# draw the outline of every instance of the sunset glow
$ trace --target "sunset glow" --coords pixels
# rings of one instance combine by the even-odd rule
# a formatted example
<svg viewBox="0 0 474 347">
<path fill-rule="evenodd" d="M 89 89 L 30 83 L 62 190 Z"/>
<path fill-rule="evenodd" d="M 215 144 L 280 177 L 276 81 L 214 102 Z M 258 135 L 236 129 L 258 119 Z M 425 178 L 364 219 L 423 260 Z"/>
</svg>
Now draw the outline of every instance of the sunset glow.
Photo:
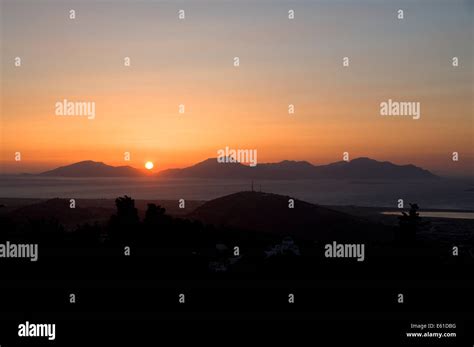
<svg viewBox="0 0 474 347">
<path fill-rule="evenodd" d="M 148 171 L 149 170 L 153 169 L 154 165 L 151 161 L 149 161 L 145 163 L 145 167 Z"/>
<path fill-rule="evenodd" d="M 242 2 L 227 2 L 204 9 L 188 3 L 189 12 L 195 14 L 184 21 L 173 20 L 167 15 L 176 9 L 167 3 L 130 6 L 98 2 L 81 10 L 81 28 L 90 28 L 90 32 L 69 25 L 62 31 L 64 6 L 28 4 L 12 1 L 4 5 L 3 62 L 3 88 L 1 162 L 5 173 L 39 172 L 83 160 L 103 161 L 111 165 L 141 167 L 150 155 L 160 156 L 160 170 L 190 166 L 216 155 L 218 148 L 258 148 L 260 163 L 286 160 L 306 160 L 316 165 L 341 161 L 343 151 L 349 151 L 352 158 L 363 156 L 403 164 L 412 163 L 436 172 L 460 174 L 470 171 L 474 153 L 472 139 L 472 84 L 473 78 L 470 22 L 472 7 L 432 5 L 428 8 L 413 6 L 414 13 L 424 13 L 417 22 L 406 21 L 411 27 L 409 36 L 399 30 L 398 25 L 384 19 L 390 4 L 364 7 L 354 5 L 354 11 L 308 3 L 298 22 L 281 24 L 278 18 L 288 11 L 284 5 L 267 6 Z M 389 99 L 420 101 L 422 117 L 417 120 L 399 117 L 382 117 L 379 113 L 380 103 Z M 94 101 L 94 116 L 59 116 L 55 114 L 57 102 Z M 124 15 L 140 19 L 131 31 L 122 29 Z M 21 67 L 15 67 L 12 59 L 21 53 L 24 57 Z M 342 67 L 342 56 L 351 55 L 351 67 Z M 455 68 L 450 65 L 452 55 L 460 56 L 460 65 Z M 460 152 L 462 160 L 453 164 L 452 151 Z M 240 67 L 233 67 L 233 57 L 240 55 Z M 132 153 L 130 162 L 124 162 L 124 151 Z M 22 161 L 15 161 L 15 152 L 21 152 Z M 452 29 L 451 18 L 456 18 L 456 30 Z M 249 18 L 232 14 L 253 13 Z M 129 57 L 129 66 L 124 66 L 124 57 Z M 289 104 L 294 105 L 294 113 L 289 114 Z M 437 18 L 437 13 L 446 13 L 442 20 Z M 342 31 L 337 22 L 346 23 Z M 357 46 L 362 37 L 365 46 Z M 75 49 L 63 49 L 68 43 Z"/>
</svg>

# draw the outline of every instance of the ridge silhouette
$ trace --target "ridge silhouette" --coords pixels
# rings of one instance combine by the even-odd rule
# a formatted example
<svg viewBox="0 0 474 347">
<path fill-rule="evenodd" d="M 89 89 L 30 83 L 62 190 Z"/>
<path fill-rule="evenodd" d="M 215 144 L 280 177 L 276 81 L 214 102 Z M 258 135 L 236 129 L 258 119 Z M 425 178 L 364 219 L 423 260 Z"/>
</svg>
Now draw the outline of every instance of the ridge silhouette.
<svg viewBox="0 0 474 347">
<path fill-rule="evenodd" d="M 433 179 L 438 177 L 429 171 L 411 164 L 405 165 L 397 165 L 387 161 L 383 162 L 368 158 L 362 157 L 347 162 L 341 161 L 317 166 L 305 161 L 297 161 L 285 160 L 275 163 L 264 163 L 258 164 L 254 167 L 232 162 L 221 163 L 217 162 L 217 158 L 210 158 L 188 167 L 164 170 L 152 175 L 157 177 L 178 178 L 261 179 L 386 179 L 394 180 L 399 179 Z M 59 167 L 39 174 L 40 176 L 57 177 L 150 177 L 150 173 L 130 166 L 111 166 L 101 162 L 87 160 L 69 165 Z"/>
</svg>

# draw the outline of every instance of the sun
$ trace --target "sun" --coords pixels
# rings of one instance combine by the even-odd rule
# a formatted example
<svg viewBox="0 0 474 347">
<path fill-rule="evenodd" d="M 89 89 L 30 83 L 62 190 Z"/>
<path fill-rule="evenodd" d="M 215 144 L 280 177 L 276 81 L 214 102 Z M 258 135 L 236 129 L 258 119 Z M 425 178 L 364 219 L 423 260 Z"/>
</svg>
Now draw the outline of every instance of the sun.
<svg viewBox="0 0 474 347">
<path fill-rule="evenodd" d="M 148 170 L 149 170 L 153 169 L 154 165 L 153 162 L 149 161 L 148 160 L 145 164 L 145 168 Z"/>
</svg>

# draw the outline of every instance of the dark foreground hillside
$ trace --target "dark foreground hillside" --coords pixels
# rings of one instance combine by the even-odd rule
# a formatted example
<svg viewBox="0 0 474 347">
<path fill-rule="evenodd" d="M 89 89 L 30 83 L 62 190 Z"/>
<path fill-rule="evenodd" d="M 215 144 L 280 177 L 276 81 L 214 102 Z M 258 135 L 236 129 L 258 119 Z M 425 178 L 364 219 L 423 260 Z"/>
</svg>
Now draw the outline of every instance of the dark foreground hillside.
<svg viewBox="0 0 474 347">
<path fill-rule="evenodd" d="M 381 224 L 377 224 L 360 217 L 352 216 L 348 214 L 324 207 L 276 194 L 249 191 L 241 192 L 215 199 L 204 204 L 191 213 L 188 217 L 212 225 L 236 229 L 295 236 L 303 239 L 319 241 L 335 240 L 346 241 L 388 241 L 394 239 L 393 230 Z"/>
<path fill-rule="evenodd" d="M 351 276 L 360 277 L 392 278 L 397 275 L 416 278 L 440 271 L 439 265 L 472 263 L 472 223 L 459 221 L 464 238 L 439 239 L 440 231 L 447 230 L 446 234 L 453 234 L 440 223 L 435 228 L 418 215 L 416 204 L 403 215 L 389 217 L 391 222 L 348 213 L 298 200 L 289 201 L 291 197 L 250 191 L 222 197 L 203 204 L 196 203 L 197 208 L 188 215 L 170 215 L 165 208 L 154 202 L 138 202 L 127 196 L 116 198 L 114 207 L 103 201 L 95 208 L 93 202 L 79 201 L 79 205 L 71 210 L 69 200 L 55 199 L 19 207 L 0 206 L 0 243 L 37 243 L 39 247 L 39 260 L 31 265 L 28 260 L 5 259 L 13 265 L 1 273 L 5 277 L 21 278 L 27 275 L 40 278 L 68 277 L 95 278 L 113 278 L 127 276 L 135 278 L 198 277 L 220 275 L 254 277 L 269 276 L 302 278 Z M 365 249 L 364 259 L 360 262 L 354 258 L 326 258 L 325 245 L 335 242 L 364 245 Z M 459 249 L 459 256 L 452 257 L 453 242 Z M 448 269 L 442 273 L 450 277 L 456 274 Z M 414 272 L 413 268 L 424 268 L 422 273 Z M 457 269 L 463 277 L 463 267 L 458 265 Z"/>
</svg>

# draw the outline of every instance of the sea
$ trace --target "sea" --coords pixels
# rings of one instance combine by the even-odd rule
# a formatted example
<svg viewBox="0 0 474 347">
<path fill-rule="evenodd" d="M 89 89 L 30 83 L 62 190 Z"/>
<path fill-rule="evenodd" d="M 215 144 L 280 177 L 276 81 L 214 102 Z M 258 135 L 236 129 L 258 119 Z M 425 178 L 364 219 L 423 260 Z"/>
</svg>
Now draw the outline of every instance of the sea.
<svg viewBox="0 0 474 347">
<path fill-rule="evenodd" d="M 197 200 L 210 200 L 236 192 L 253 190 L 290 196 L 294 198 L 321 205 L 347 205 L 397 208 L 400 198 L 407 207 L 409 203 L 417 203 L 421 209 L 443 209 L 467 211 L 474 211 L 474 180 L 462 179 L 447 179 L 404 181 L 390 180 L 257 180 L 213 179 L 166 179 L 157 177 L 135 178 L 69 178 L 26 176 L 0 176 L 0 198 L 69 198 L 110 199 L 125 195 L 137 199 L 170 200 L 174 199 Z"/>
</svg>

